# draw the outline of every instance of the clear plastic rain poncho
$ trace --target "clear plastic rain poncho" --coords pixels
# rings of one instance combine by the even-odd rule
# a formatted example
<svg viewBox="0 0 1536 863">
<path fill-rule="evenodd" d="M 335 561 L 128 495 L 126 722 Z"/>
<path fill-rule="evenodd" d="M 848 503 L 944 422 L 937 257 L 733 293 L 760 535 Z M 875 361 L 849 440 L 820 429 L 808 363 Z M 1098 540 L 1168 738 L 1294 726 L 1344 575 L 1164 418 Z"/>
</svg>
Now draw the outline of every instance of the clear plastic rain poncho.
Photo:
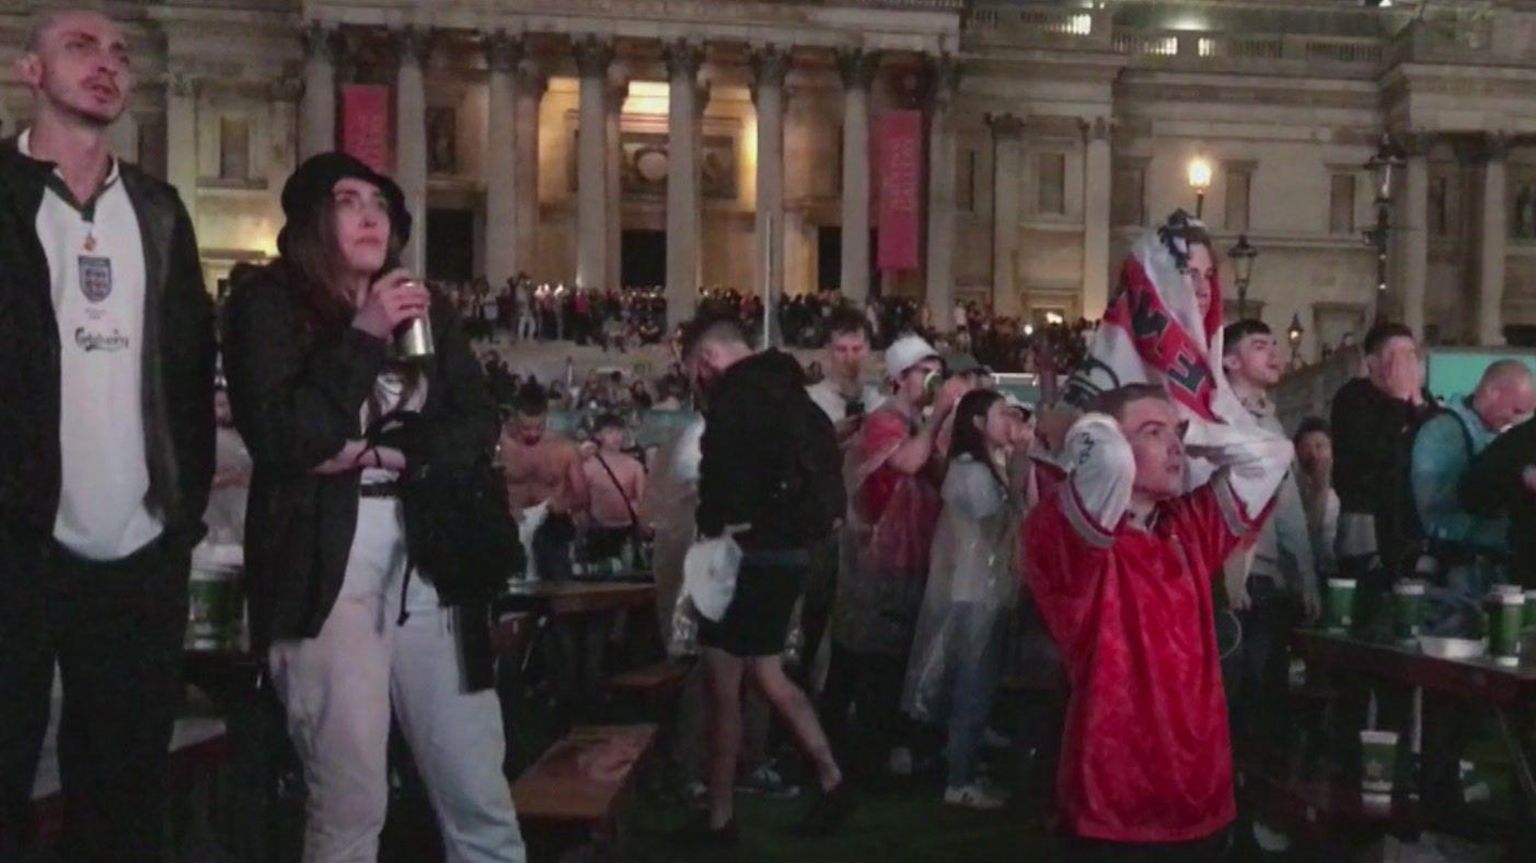
<svg viewBox="0 0 1536 863">
<path fill-rule="evenodd" d="M 850 506 L 843 533 L 833 633 L 838 643 L 854 652 L 905 657 L 909 651 L 927 576 L 932 539 L 940 507 L 938 490 L 926 469 L 911 476 L 886 465 L 889 459 L 913 432 L 912 422 L 892 407 L 884 407 L 869 414 L 846 455 L 844 475 Z"/>
<path fill-rule="evenodd" d="M 700 443 L 704 427 L 704 420 L 700 417 L 660 448 L 659 457 L 650 474 L 645 493 L 640 504 L 641 519 L 654 530 L 653 567 L 656 582 L 658 620 L 670 654 L 681 655 L 696 653 L 697 646 L 692 641 L 691 620 L 676 621 L 677 606 L 683 583 L 683 561 L 695 538 L 695 514 L 698 501 L 697 485 L 701 458 Z M 674 626 L 682 622 L 684 631 L 678 632 Z"/>
<path fill-rule="evenodd" d="M 1005 487 L 1000 474 L 967 455 L 951 463 L 942 489 L 943 507 L 933 541 L 930 570 L 904 685 L 902 704 L 904 711 L 925 722 L 941 723 L 947 720 L 961 671 L 989 664 L 983 674 L 994 678 L 1001 673 L 1002 645 L 1007 642 L 1019 599 L 1018 534 L 1021 511 L 1020 495 Z"/>
</svg>

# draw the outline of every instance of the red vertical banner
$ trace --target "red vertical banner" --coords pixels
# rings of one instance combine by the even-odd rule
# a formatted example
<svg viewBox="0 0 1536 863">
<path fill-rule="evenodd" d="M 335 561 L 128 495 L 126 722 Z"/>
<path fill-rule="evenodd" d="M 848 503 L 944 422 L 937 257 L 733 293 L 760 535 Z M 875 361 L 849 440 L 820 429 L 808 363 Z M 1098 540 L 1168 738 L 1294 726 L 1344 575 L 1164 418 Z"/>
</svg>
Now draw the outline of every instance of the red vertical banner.
<svg viewBox="0 0 1536 863">
<path fill-rule="evenodd" d="M 341 149 L 381 173 L 393 173 L 393 158 L 390 129 L 390 88 L 386 85 L 362 84 L 347 84 L 340 87 L 342 127 Z"/>
<path fill-rule="evenodd" d="M 878 267 L 884 271 L 914 270 L 918 268 L 922 209 L 922 116 L 920 111 L 903 110 L 885 113 L 878 118 L 875 131 L 877 154 L 878 247 L 877 252 Z"/>
</svg>

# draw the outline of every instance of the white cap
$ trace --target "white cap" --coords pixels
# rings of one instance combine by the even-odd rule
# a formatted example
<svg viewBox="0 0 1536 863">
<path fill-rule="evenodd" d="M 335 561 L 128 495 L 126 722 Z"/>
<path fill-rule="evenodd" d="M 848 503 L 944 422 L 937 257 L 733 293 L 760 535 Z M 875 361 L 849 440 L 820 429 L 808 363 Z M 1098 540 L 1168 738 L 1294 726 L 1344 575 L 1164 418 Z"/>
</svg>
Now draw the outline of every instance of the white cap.
<svg viewBox="0 0 1536 863">
<path fill-rule="evenodd" d="M 885 354 L 886 376 L 891 379 L 897 379 L 914 366 L 926 359 L 941 359 L 939 353 L 924 339 L 915 335 L 909 335 L 899 338 L 889 346 Z"/>
</svg>

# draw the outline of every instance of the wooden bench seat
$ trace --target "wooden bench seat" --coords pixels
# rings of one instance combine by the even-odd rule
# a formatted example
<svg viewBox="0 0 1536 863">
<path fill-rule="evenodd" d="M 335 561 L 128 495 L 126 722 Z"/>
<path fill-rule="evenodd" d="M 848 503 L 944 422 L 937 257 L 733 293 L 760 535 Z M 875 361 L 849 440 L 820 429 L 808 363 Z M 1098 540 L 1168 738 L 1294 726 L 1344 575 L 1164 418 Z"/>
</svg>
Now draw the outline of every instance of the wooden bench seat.
<svg viewBox="0 0 1536 863">
<path fill-rule="evenodd" d="M 512 795 L 520 823 L 533 849 L 574 841 L 591 841 L 600 857 L 617 860 L 621 841 L 621 817 L 633 796 L 638 766 L 654 743 L 658 727 L 648 724 L 614 726 L 576 726 L 512 784 Z"/>
</svg>

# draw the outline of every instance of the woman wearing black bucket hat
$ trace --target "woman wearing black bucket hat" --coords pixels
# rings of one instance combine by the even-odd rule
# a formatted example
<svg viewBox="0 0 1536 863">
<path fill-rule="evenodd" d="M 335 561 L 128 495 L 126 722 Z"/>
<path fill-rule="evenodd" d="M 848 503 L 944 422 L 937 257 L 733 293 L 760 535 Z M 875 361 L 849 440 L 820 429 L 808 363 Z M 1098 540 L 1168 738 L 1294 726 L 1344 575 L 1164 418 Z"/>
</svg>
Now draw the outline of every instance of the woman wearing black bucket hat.
<svg viewBox="0 0 1536 863">
<path fill-rule="evenodd" d="M 386 763 L 391 714 L 397 719 L 430 792 L 450 862 L 523 861 L 524 850 L 502 766 L 505 744 L 498 698 L 484 685 L 489 653 L 466 648 L 485 643 L 485 611 L 444 584 L 415 577 L 405 537 L 401 482 L 428 465 L 472 462 L 495 446 L 498 429 L 495 409 L 461 327 L 447 303 L 431 295 L 412 275 L 392 264 L 409 235 L 411 219 L 397 184 L 350 156 L 328 152 L 305 161 L 285 184 L 281 199 L 286 218 L 276 261 L 248 273 L 233 288 L 225 319 L 224 359 L 235 422 L 254 459 L 245 545 L 253 647 L 266 651 L 273 686 L 284 706 L 309 787 L 304 859 L 310 863 L 376 860 L 388 793 Z M 437 341 L 433 356 L 403 362 L 390 344 L 393 333 L 428 317 Z"/>
</svg>

